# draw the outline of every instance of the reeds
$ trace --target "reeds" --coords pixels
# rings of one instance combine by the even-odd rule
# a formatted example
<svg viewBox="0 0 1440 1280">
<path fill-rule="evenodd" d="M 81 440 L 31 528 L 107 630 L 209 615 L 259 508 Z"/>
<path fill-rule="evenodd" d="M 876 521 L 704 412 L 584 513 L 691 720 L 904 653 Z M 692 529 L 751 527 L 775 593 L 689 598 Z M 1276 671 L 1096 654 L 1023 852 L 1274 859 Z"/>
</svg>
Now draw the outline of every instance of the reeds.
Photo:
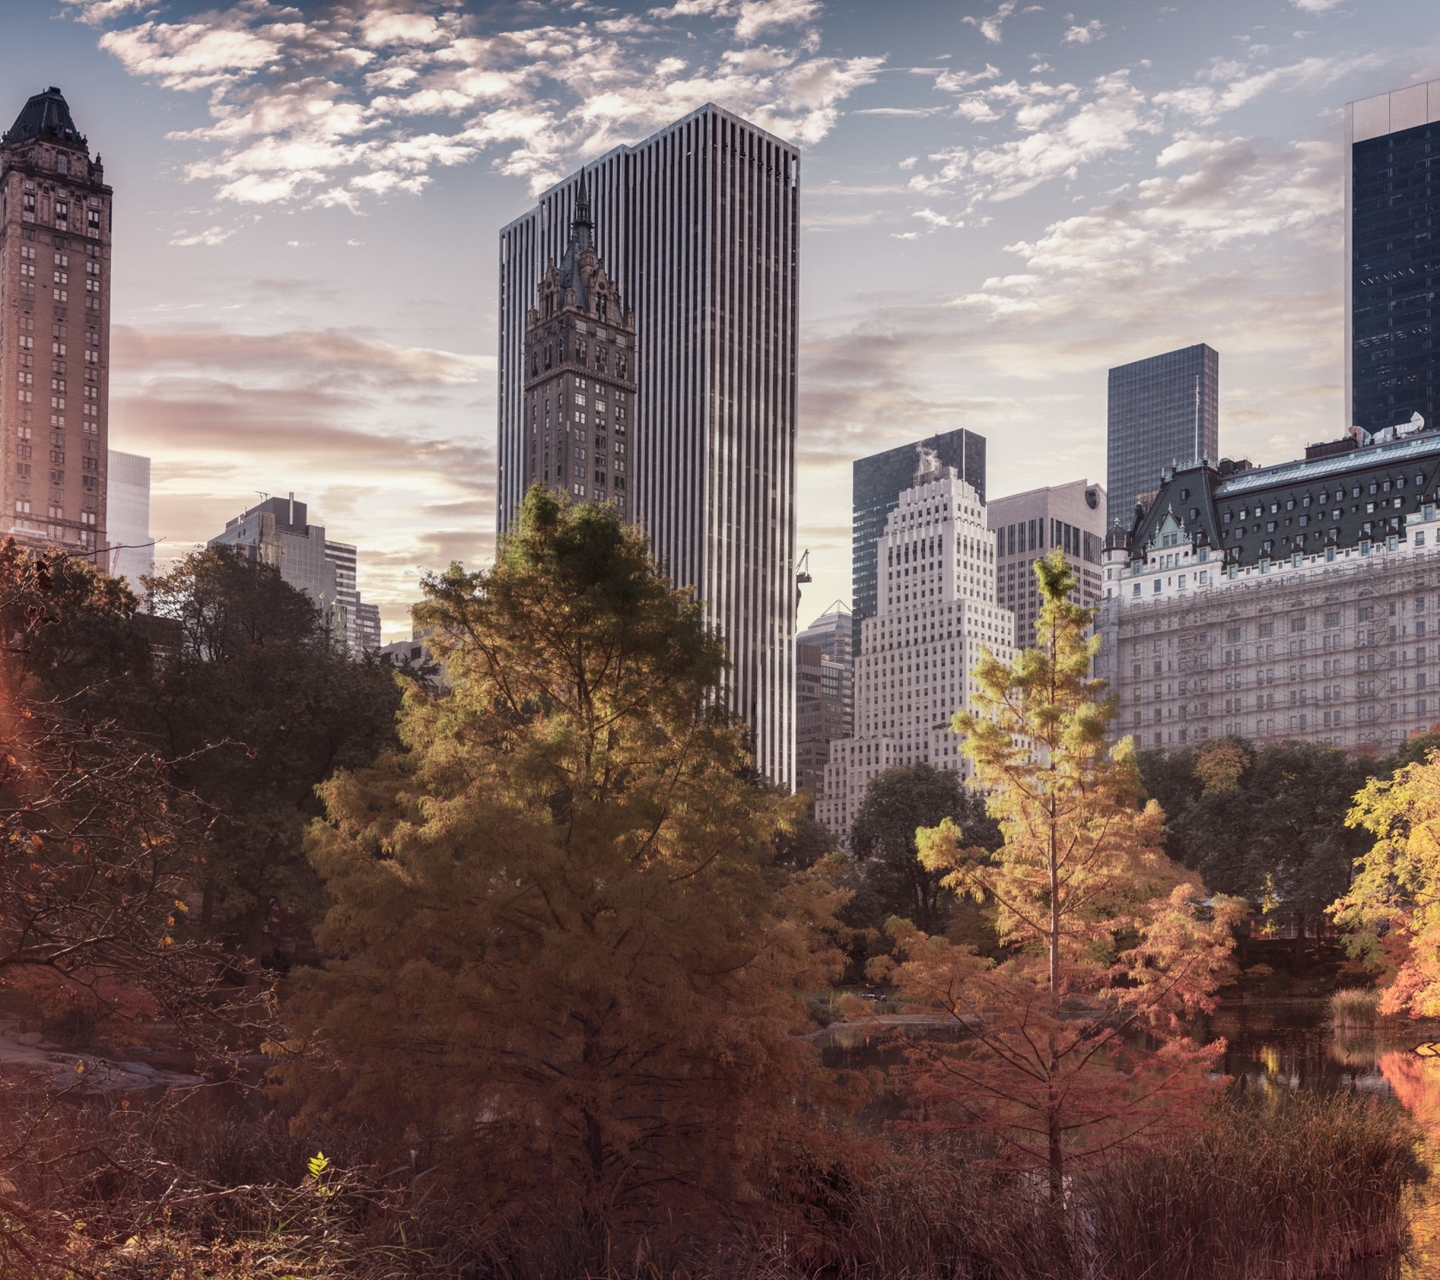
<svg viewBox="0 0 1440 1280">
<path fill-rule="evenodd" d="M 1381 993 L 1373 988 L 1342 988 L 1331 995 L 1329 1003 L 1330 1017 L 1333 1026 L 1337 1028 L 1369 1028 L 1378 1025 L 1381 1020 L 1378 1010 Z"/>
</svg>

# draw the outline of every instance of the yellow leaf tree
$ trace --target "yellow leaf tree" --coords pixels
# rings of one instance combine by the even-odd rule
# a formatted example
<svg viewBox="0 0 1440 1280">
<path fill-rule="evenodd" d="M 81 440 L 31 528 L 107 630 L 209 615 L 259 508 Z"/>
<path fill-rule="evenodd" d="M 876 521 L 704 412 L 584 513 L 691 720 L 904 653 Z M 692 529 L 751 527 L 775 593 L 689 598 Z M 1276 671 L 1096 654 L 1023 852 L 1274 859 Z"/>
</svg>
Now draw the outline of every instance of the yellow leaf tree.
<svg viewBox="0 0 1440 1280">
<path fill-rule="evenodd" d="M 1356 874 L 1349 891 L 1330 908 L 1330 915 L 1350 933 L 1346 943 L 1352 955 L 1383 973 L 1386 986 L 1379 1008 L 1381 1013 L 1426 1017 L 1440 1016 L 1440 755 L 1432 751 L 1424 762 L 1409 763 L 1388 779 L 1371 778 L 1357 794 L 1346 823 L 1366 830 L 1375 838 L 1371 850 L 1356 860 Z"/>
<path fill-rule="evenodd" d="M 800 814 L 797 802 L 756 781 L 740 725 L 719 706 L 723 651 L 689 592 L 674 589 L 656 572 L 641 535 L 606 506 L 577 505 L 536 487 L 490 571 L 451 570 L 430 582 L 416 616 L 444 664 L 449 690 L 434 698 L 413 692 L 401 716 L 405 750 L 372 769 L 339 776 L 323 790 L 328 820 L 314 829 L 311 851 L 335 903 L 319 935 L 333 962 L 303 976 L 285 1014 L 307 1051 L 282 1069 L 286 1089 L 308 1117 L 361 1118 L 396 1149 L 437 1150 L 456 1190 L 509 1222 L 502 1234 L 538 1249 L 569 1240 L 578 1252 L 548 1260 L 557 1274 L 604 1267 L 611 1247 L 685 1229 L 685 1207 L 736 1205 L 755 1198 L 777 1155 L 805 1140 L 801 1103 L 825 1082 L 807 1032 L 802 991 L 828 982 L 841 957 L 826 943 L 840 896 L 816 873 L 788 874 L 774 863 L 774 842 Z"/>
<path fill-rule="evenodd" d="M 1197 879 L 1170 861 L 1161 850 L 1163 815 L 1155 802 L 1145 803 L 1130 739 L 1112 745 L 1105 733 L 1113 711 L 1090 667 L 1099 642 L 1086 635 L 1094 614 L 1070 602 L 1077 582 L 1060 551 L 1035 563 L 1043 599 L 1037 646 L 1008 665 L 987 653 L 974 670 L 974 708 L 953 720 L 1005 840 L 996 852 L 964 847 L 952 822 L 918 832 L 919 856 L 928 868 L 944 870 L 947 889 L 993 904 L 1005 958 L 997 963 L 899 921 L 893 924 L 903 962 L 894 974 L 915 1006 L 937 1012 L 956 1026 L 957 1038 L 929 1040 L 911 1054 L 911 1082 L 924 1126 L 980 1130 L 1007 1164 L 1047 1169 L 1053 1197 L 1061 1196 L 1066 1162 L 1137 1138 L 1188 1113 L 1206 1089 L 1205 1070 L 1224 1045 L 1197 1046 L 1186 1033 L 1186 1016 L 1212 1008 L 1214 990 L 1228 971 L 1239 902 L 1209 898 Z"/>
</svg>

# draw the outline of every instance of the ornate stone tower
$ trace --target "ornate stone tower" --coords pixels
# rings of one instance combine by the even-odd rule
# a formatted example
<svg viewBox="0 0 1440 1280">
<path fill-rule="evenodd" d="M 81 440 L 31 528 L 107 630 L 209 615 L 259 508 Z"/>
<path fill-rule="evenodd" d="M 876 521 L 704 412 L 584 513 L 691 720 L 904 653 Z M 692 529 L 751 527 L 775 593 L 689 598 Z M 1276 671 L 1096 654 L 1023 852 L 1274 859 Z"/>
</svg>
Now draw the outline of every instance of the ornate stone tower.
<svg viewBox="0 0 1440 1280">
<path fill-rule="evenodd" d="M 0 528 L 31 547 L 58 546 L 92 552 L 105 546 L 112 189 L 104 183 L 100 156 L 91 159 L 86 138 L 79 133 L 58 87 L 31 97 L 0 142 L 0 442 Z"/>
<path fill-rule="evenodd" d="M 635 442 L 632 434 L 637 371 L 634 320 L 596 254 L 588 194 L 582 181 L 568 244 L 558 268 L 552 258 L 538 285 L 537 306 L 528 311 L 524 347 L 524 488 L 538 482 L 588 501 L 612 500 L 623 515 L 633 519 L 633 501 L 628 486 Z"/>
</svg>

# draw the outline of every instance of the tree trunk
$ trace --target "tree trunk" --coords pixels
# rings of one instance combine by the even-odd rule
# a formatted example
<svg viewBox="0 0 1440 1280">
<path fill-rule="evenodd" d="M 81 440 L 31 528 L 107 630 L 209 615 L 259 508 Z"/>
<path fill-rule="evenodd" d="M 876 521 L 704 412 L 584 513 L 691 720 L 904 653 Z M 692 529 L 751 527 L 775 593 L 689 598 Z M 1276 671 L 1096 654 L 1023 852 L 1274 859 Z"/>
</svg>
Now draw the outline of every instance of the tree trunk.
<svg viewBox="0 0 1440 1280">
<path fill-rule="evenodd" d="M 1294 958 L 1297 965 L 1305 963 L 1305 916 L 1303 912 L 1297 911 L 1295 915 L 1296 923 L 1296 933 L 1294 951 Z"/>
</svg>

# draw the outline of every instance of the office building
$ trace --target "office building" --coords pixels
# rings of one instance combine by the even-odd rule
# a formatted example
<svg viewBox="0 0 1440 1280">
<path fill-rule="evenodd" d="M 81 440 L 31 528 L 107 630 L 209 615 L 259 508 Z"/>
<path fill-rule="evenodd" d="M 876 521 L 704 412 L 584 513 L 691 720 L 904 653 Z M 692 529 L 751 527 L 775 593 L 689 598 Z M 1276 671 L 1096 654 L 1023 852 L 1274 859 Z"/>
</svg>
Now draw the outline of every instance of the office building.
<svg viewBox="0 0 1440 1280">
<path fill-rule="evenodd" d="M 933 450 L 942 465 L 954 468 L 958 477 L 971 485 L 983 505 L 986 500 L 986 439 L 963 428 L 856 460 L 852 469 L 852 588 L 854 613 L 857 623 L 875 615 L 878 600 L 877 573 L 877 548 L 890 513 L 897 507 L 901 493 L 911 485 L 921 449 Z"/>
<path fill-rule="evenodd" d="M 523 356 L 525 451 L 521 461 L 524 488 L 539 482 L 586 501 L 613 501 L 620 513 L 629 516 L 629 444 L 635 392 L 635 333 L 633 321 L 596 254 L 588 194 L 582 180 L 568 242 L 560 264 L 550 263 L 539 283 L 536 304 L 527 314 Z"/>
<path fill-rule="evenodd" d="M 854 619 L 848 607 L 839 599 L 797 636 L 796 752 L 798 789 L 817 795 L 822 791 L 830 742 L 853 735 Z"/>
<path fill-rule="evenodd" d="M 107 545 L 106 529 L 111 228 L 111 197 L 98 156 L 93 160 L 58 87 L 31 97 L 0 142 L 0 425 L 3 477 L 0 481 L 0 515 L 7 531 L 27 547 L 59 546 L 90 553 Z"/>
<path fill-rule="evenodd" d="M 993 500 L 988 506 L 989 527 L 996 534 L 997 600 L 1015 615 L 1015 645 L 1020 649 L 1034 646 L 1041 598 L 1032 562 L 1061 547 L 1074 568 L 1079 587 L 1075 601 L 1089 608 L 1099 604 L 1101 596 L 1101 562 L 1106 529 L 1106 495 L 1104 489 L 1082 480 L 1056 486 L 1044 487 Z"/>
<path fill-rule="evenodd" d="M 891 766 L 921 762 L 969 775 L 958 737 L 949 727 L 955 711 L 968 705 L 974 687 L 969 675 L 986 648 L 1007 662 L 1013 654 L 1014 616 L 996 602 L 996 535 L 987 527 L 985 506 L 975 488 L 930 450 L 922 450 L 910 486 L 902 491 L 877 545 L 878 585 L 876 615 L 862 620 L 859 651 L 855 659 L 855 731 L 852 737 L 832 742 L 816 817 L 844 840 L 871 779 Z"/>
<path fill-rule="evenodd" d="M 359 599 L 357 594 L 356 615 L 357 657 L 365 653 L 378 652 L 382 644 L 382 622 L 379 606 Z"/>
<path fill-rule="evenodd" d="M 209 540 L 208 547 L 236 547 L 251 560 L 278 568 L 283 581 L 307 594 L 318 609 L 336 644 L 349 649 L 348 613 L 340 593 L 335 564 L 328 552 L 324 527 L 307 523 L 307 503 L 295 501 L 293 493 L 287 498 L 269 498 L 227 522 L 224 532 Z"/>
<path fill-rule="evenodd" d="M 1136 503 L 1159 488 L 1161 471 L 1195 459 L 1218 459 L 1218 353 L 1203 343 L 1110 369 L 1108 378 L 1107 493 L 1111 527 L 1130 528 Z"/>
<path fill-rule="evenodd" d="M 108 449 L 106 476 L 106 500 L 108 545 L 106 569 L 111 575 L 124 578 L 136 595 L 143 595 L 142 578 L 152 573 L 154 568 L 154 549 L 150 531 L 150 492 L 151 458 Z"/>
<path fill-rule="evenodd" d="M 509 529 L 531 476 L 528 398 L 537 390 L 526 362 L 532 314 L 551 263 L 562 264 L 577 232 L 633 317 L 635 349 L 623 348 L 635 402 L 627 440 L 627 515 L 643 524 L 662 569 L 679 585 L 692 587 L 728 648 L 727 701 L 752 729 L 758 768 L 779 784 L 794 784 L 795 464 L 799 150 L 714 105 L 706 105 L 637 145 L 617 147 L 540 196 L 537 206 L 506 226 L 500 233 L 498 393 L 498 530 Z M 611 376 L 622 349 L 609 343 L 613 325 L 587 313 L 583 322 L 605 332 L 584 339 L 607 348 Z M 587 494 L 597 470 L 616 478 L 613 430 L 608 468 L 588 467 Z M 580 465 L 570 454 L 579 422 L 572 422 L 565 467 Z M 559 436 L 553 436 L 552 477 L 559 464 Z M 544 480 L 544 450 L 537 447 L 535 465 Z"/>
<path fill-rule="evenodd" d="M 1440 409 L 1440 374 L 1436 368 L 1435 297 L 1440 285 L 1440 245 L 1434 232 L 1440 217 L 1440 183 L 1433 175 L 1433 154 L 1440 143 L 1440 82 L 1415 85 L 1348 104 L 1345 110 L 1347 173 L 1346 382 L 1347 427 L 1355 424 L 1372 433 L 1411 421 L 1417 412 L 1427 426 L 1435 426 Z"/>
<path fill-rule="evenodd" d="M 1109 680 L 1119 699 L 1118 732 L 1133 734 L 1141 747 L 1175 749 L 1231 734 L 1258 740 L 1300 739 L 1359 749 L 1386 750 L 1437 721 L 1440 606 L 1440 432 L 1407 427 L 1311 447 L 1304 460 L 1253 468 L 1191 463 L 1166 473 L 1154 504 L 1128 535 L 1112 530 L 1106 544 L 1098 674 Z"/>
</svg>

